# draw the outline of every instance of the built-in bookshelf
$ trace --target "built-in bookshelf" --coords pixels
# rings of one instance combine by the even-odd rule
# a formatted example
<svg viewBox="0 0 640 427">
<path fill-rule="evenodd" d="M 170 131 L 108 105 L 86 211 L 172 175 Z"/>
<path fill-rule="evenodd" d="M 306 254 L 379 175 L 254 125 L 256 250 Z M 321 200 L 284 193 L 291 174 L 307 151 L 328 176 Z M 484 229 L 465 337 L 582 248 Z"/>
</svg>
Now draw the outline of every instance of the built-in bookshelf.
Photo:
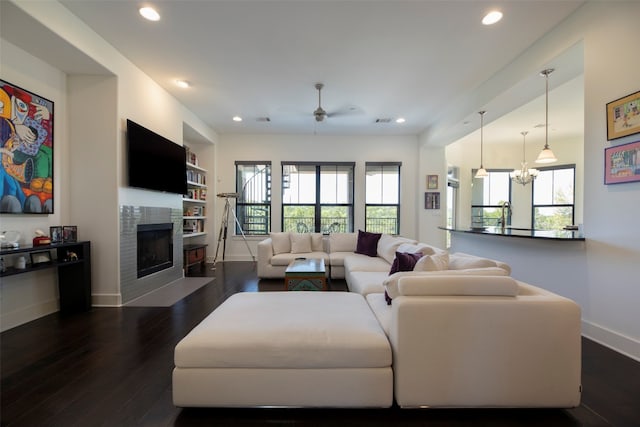
<svg viewBox="0 0 640 427">
<path fill-rule="evenodd" d="M 183 198 L 183 237 L 186 239 L 206 235 L 206 227 L 207 175 L 207 170 L 199 166 L 197 155 L 189 147 L 185 147 L 187 151 L 187 184 L 188 188 L 187 193 Z"/>
</svg>

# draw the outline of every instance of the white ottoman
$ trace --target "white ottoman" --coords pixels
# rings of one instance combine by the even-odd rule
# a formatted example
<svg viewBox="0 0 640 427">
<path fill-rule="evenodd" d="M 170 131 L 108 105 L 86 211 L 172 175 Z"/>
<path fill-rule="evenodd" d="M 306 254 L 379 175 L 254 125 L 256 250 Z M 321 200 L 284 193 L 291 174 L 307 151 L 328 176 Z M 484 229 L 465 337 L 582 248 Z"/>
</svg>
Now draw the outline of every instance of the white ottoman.
<svg viewBox="0 0 640 427">
<path fill-rule="evenodd" d="M 388 407 L 392 405 L 393 395 L 392 353 L 386 336 L 362 295 L 345 292 L 268 292 L 264 293 L 241 293 L 233 295 L 215 310 L 178 343 L 175 349 L 175 368 L 173 372 L 173 401 L 177 407 L 247 407 L 270 406 L 297 407 Z"/>
</svg>

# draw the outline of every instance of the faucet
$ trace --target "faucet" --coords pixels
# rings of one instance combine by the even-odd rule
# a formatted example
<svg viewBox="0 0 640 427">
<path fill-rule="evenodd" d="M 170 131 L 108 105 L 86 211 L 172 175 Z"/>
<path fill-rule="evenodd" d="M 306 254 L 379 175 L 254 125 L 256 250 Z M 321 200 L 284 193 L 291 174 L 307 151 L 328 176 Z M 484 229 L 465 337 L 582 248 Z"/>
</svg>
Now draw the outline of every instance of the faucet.
<svg viewBox="0 0 640 427">
<path fill-rule="evenodd" d="M 510 215 L 511 206 L 509 202 L 508 201 L 504 201 L 500 204 L 501 206 L 501 217 L 498 222 L 499 226 L 500 224 L 503 231 L 504 231 L 506 224 L 506 220 L 508 215 Z M 507 215 L 505 215 L 505 210 L 507 213 Z"/>
</svg>

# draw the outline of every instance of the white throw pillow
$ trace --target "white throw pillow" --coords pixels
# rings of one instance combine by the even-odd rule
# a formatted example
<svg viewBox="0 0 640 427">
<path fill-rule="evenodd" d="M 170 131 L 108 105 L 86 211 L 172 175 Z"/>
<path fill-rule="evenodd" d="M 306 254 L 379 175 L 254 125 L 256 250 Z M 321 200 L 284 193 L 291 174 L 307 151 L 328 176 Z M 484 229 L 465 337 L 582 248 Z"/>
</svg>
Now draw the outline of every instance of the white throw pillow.
<svg viewBox="0 0 640 427">
<path fill-rule="evenodd" d="M 389 264 L 392 264 L 395 258 L 396 251 L 401 252 L 406 252 L 404 251 L 398 251 L 399 246 L 406 243 L 409 244 L 413 244 L 417 241 L 408 239 L 403 237 L 390 235 L 391 234 L 382 234 L 378 242 L 377 249 L 377 255 L 382 258 L 386 260 Z"/>
<path fill-rule="evenodd" d="M 314 252 L 322 252 L 324 251 L 323 244 L 323 237 L 321 233 L 312 233 L 310 234 L 311 238 L 311 250 Z"/>
<path fill-rule="evenodd" d="M 432 255 L 426 255 L 419 259 L 414 267 L 414 271 L 440 271 L 448 269 L 449 261 L 449 255 L 447 251 L 443 251 Z"/>
<path fill-rule="evenodd" d="M 309 233 L 290 233 L 291 245 L 291 253 L 311 253 L 311 237 Z"/>
<path fill-rule="evenodd" d="M 410 243 L 403 243 L 397 248 L 397 252 L 412 253 L 416 253 L 420 252 L 424 255 L 431 255 L 435 253 L 438 249 L 432 246 L 422 243 L 418 243 L 414 244 Z"/>
<path fill-rule="evenodd" d="M 290 232 L 274 232 L 269 234 L 272 240 L 272 245 L 274 254 L 287 253 L 291 253 L 291 249 Z"/>
</svg>

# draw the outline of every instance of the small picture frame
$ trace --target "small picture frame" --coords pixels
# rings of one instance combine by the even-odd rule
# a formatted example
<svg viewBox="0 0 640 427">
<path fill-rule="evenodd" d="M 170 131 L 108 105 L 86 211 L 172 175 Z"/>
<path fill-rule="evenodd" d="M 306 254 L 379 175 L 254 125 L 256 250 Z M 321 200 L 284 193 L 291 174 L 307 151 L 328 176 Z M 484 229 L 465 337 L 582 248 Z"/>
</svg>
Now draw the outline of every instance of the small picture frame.
<svg viewBox="0 0 640 427">
<path fill-rule="evenodd" d="M 32 266 L 35 266 L 41 264 L 46 264 L 51 262 L 51 256 L 49 251 L 40 251 L 38 252 L 34 252 L 30 253 L 31 262 Z"/>
<path fill-rule="evenodd" d="M 64 226 L 62 227 L 63 231 L 63 241 L 66 242 L 76 242 L 77 240 L 77 226 Z"/>
<path fill-rule="evenodd" d="M 63 230 L 62 226 L 51 226 L 50 228 L 50 232 L 51 244 L 55 244 L 62 243 L 63 241 Z"/>
<path fill-rule="evenodd" d="M 640 141 L 633 142 L 606 148 L 604 158 L 605 162 L 604 169 L 604 185 L 616 184 L 640 181 Z"/>
<path fill-rule="evenodd" d="M 640 133 L 640 91 L 639 91 L 613 101 L 606 104 L 607 128 L 607 140 L 612 140 L 633 134 Z"/>
<path fill-rule="evenodd" d="M 438 189 L 438 175 L 436 174 L 434 175 L 427 175 L 427 189 L 432 190 Z"/>
<path fill-rule="evenodd" d="M 440 192 L 425 192 L 425 209 L 440 209 Z"/>
</svg>

